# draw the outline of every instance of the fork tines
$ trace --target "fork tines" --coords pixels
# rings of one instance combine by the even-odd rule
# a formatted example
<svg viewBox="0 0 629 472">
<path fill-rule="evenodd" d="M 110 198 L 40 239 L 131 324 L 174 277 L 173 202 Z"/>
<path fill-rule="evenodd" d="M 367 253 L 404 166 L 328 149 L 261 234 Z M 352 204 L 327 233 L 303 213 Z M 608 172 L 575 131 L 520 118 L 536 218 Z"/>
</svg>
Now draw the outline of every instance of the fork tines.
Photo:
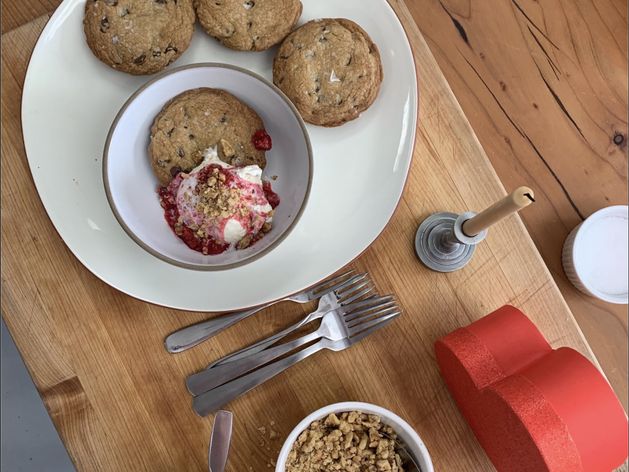
<svg viewBox="0 0 629 472">
<path fill-rule="evenodd" d="M 354 270 L 350 270 L 330 279 L 325 280 L 314 286 L 310 290 L 314 297 L 318 298 L 335 289 L 336 289 L 348 280 L 351 275 L 354 274 Z"/>
<path fill-rule="evenodd" d="M 392 296 L 386 296 L 384 297 L 374 297 L 349 305 L 343 315 L 343 321 L 350 337 L 351 337 L 376 326 L 380 327 L 381 323 L 387 323 L 402 313 Z"/>
<path fill-rule="evenodd" d="M 364 273 L 353 277 L 349 280 L 347 285 L 336 290 L 335 293 L 341 305 L 346 305 L 373 295 L 375 294 L 375 288 L 368 274 Z"/>
</svg>

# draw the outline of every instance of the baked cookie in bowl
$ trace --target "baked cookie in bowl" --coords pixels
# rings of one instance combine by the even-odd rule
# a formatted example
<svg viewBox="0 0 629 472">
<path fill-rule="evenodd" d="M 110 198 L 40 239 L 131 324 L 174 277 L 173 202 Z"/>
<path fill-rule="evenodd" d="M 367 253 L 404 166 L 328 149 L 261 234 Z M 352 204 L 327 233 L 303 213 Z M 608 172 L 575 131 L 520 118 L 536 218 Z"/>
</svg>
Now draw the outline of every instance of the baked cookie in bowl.
<svg viewBox="0 0 629 472">
<path fill-rule="evenodd" d="M 258 130 L 264 130 L 264 123 L 257 113 L 249 106 L 225 90 L 204 87 L 186 91 L 169 101 L 155 119 L 151 128 L 149 154 L 154 172 L 163 185 L 167 185 L 176 173 L 183 171 L 188 172 L 201 163 L 204 151 L 211 147 L 215 147 L 222 161 L 235 166 L 256 165 L 263 169 L 266 165 L 265 150 L 255 146 L 252 137 Z"/>
<path fill-rule="evenodd" d="M 305 126 L 294 106 L 276 87 L 257 75 L 234 66 L 208 63 L 182 67 L 163 74 L 139 89 L 121 109 L 110 130 L 103 159 L 103 177 L 108 201 L 120 225 L 134 241 L 150 253 L 166 262 L 190 269 L 219 270 L 240 266 L 259 258 L 281 243 L 296 225 L 307 203 L 312 179 L 312 152 Z"/>
</svg>

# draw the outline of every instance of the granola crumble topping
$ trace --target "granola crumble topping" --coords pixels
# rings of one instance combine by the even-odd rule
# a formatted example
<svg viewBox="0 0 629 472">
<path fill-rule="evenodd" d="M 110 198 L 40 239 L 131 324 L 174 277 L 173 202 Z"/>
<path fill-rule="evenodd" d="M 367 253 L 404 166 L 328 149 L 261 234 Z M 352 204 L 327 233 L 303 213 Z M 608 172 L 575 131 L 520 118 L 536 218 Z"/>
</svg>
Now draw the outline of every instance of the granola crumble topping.
<svg viewBox="0 0 629 472">
<path fill-rule="evenodd" d="M 314 422 L 299 435 L 289 454 L 286 466 L 286 472 L 330 472 L 334 471 L 355 472 L 404 472 L 402 461 L 396 449 L 396 433 L 391 427 L 382 423 L 379 416 L 366 414 L 356 411 L 342 413 L 339 417 L 333 413 L 324 420 Z"/>
</svg>

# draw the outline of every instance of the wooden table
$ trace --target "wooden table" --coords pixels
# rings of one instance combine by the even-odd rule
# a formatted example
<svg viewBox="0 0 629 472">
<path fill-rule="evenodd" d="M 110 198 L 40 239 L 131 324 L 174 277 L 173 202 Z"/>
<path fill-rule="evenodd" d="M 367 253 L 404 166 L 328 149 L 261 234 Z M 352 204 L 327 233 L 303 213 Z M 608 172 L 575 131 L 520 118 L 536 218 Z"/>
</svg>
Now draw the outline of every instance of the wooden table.
<svg viewBox="0 0 629 472">
<path fill-rule="evenodd" d="M 415 427 L 431 451 L 437 470 L 493 470 L 456 409 L 437 372 L 432 347 L 434 339 L 509 302 L 521 308 L 534 320 L 554 346 L 568 345 L 593 358 L 570 311 L 520 219 L 514 216 L 495 227 L 466 270 L 447 275 L 431 273 L 416 260 L 411 243 L 418 222 L 433 211 L 481 209 L 506 193 L 413 19 L 422 26 L 446 73 L 455 76 L 454 84 L 461 90 L 470 86 L 444 58 L 451 58 L 434 38 L 444 34 L 436 21 L 446 21 L 454 33 L 449 41 L 460 59 L 476 70 L 482 93 L 494 96 L 493 102 L 512 121 L 514 130 L 507 134 L 496 124 L 493 132 L 504 141 L 523 162 L 515 168 L 523 175 L 519 183 L 537 182 L 541 203 L 525 211 L 533 215 L 540 208 L 548 215 L 550 199 L 563 214 L 545 223 L 551 228 L 560 219 L 564 233 L 572 224 L 552 186 L 541 186 L 546 180 L 537 163 L 526 161 L 518 152 L 520 143 L 509 134 L 515 132 L 526 141 L 527 134 L 501 102 L 475 61 L 487 60 L 489 49 L 480 49 L 479 58 L 469 59 L 482 35 L 474 35 L 466 2 L 409 2 L 410 12 L 401 0 L 391 0 L 411 39 L 416 58 L 421 90 L 421 115 L 413 165 L 403 200 L 382 237 L 351 266 L 370 271 L 380 291 L 396 293 L 405 315 L 379 334 L 344 353 L 324 353 L 297 366 L 229 405 L 235 414 L 235 429 L 229 471 L 268 470 L 285 436 L 304 415 L 323 405 L 340 400 L 364 400 L 395 410 Z M 3 0 L 2 87 L 2 173 L 3 315 L 60 434 L 79 470 L 205 470 L 211 419 L 195 417 L 182 378 L 218 356 L 270 332 L 298 318 L 310 308 L 284 304 L 239 325 L 199 347 L 178 356 L 168 355 L 161 346 L 164 335 L 180 326 L 206 318 L 203 314 L 178 312 L 142 303 L 119 293 L 94 277 L 74 258 L 53 229 L 36 194 L 26 163 L 20 129 L 20 94 L 28 57 L 56 2 L 37 0 L 22 3 Z M 535 98 L 540 118 L 556 111 L 542 97 Z M 490 112 L 481 107 L 470 116 L 483 124 Z M 272 440 L 257 431 L 261 426 L 278 431 L 279 437 Z M 515 5 L 518 23 L 524 6 L 503 0 L 499 9 Z M 610 147 L 607 157 L 614 164 L 623 151 Z M 626 136 L 626 119 L 615 127 Z M 616 203 L 626 196 L 619 191 L 611 196 Z M 517 186 L 510 172 L 509 189 Z M 626 163 L 616 171 L 626 175 Z M 429 15 L 435 15 L 435 24 L 430 26 Z"/>
</svg>

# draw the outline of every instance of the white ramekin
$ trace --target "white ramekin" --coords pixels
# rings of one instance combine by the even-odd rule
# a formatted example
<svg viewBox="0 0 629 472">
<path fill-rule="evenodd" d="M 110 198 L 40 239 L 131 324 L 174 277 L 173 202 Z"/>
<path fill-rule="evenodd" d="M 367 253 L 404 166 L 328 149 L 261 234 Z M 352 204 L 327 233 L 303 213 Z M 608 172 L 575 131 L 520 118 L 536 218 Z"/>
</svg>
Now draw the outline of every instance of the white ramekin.
<svg viewBox="0 0 629 472">
<path fill-rule="evenodd" d="M 392 427 L 406 447 L 408 452 L 417 460 L 422 472 L 434 472 L 434 470 L 428 450 L 419 436 L 409 424 L 397 415 L 386 409 L 372 404 L 360 402 L 342 402 L 329 405 L 317 410 L 302 420 L 292 431 L 288 436 L 280 452 L 275 471 L 278 472 L 285 472 L 285 464 L 289 453 L 293 445 L 300 433 L 306 429 L 313 422 L 325 418 L 331 413 L 339 413 L 353 411 L 358 411 L 369 414 L 374 414 L 381 417 L 382 422 Z"/>
<path fill-rule="evenodd" d="M 627 248 L 628 228 L 628 208 L 625 204 L 603 208 L 594 213 L 578 226 L 574 228 L 565 241 L 562 253 L 562 261 L 565 273 L 574 286 L 584 293 L 608 302 L 618 304 L 628 304 L 627 278 L 628 264 Z"/>
</svg>

